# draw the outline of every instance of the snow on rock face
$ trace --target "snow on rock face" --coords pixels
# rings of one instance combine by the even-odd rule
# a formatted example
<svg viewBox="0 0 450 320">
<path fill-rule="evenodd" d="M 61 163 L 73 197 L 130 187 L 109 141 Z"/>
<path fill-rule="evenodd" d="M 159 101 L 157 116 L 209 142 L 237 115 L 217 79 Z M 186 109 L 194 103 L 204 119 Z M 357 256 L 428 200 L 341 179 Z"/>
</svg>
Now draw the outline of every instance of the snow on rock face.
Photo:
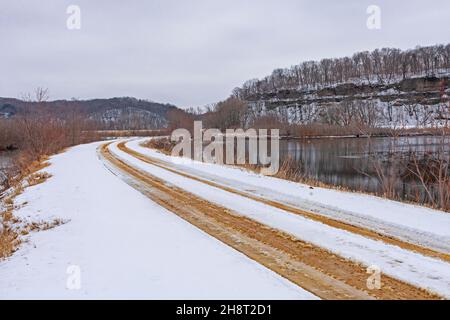
<svg viewBox="0 0 450 320">
<path fill-rule="evenodd" d="M 27 189 L 16 199 L 17 203 L 29 202 L 16 215 L 25 218 L 38 216 L 43 219 L 57 217 L 71 221 L 61 226 L 47 231 L 32 234 L 29 243 L 23 245 L 19 251 L 5 261 L 0 262 L 0 299 L 30 298 L 87 299 L 95 298 L 214 299 L 316 299 L 316 297 L 199 230 L 172 213 L 160 207 L 110 173 L 95 154 L 98 143 L 75 147 L 64 153 L 51 157 L 51 166 L 44 170 L 54 175 L 47 182 Z"/>
<path fill-rule="evenodd" d="M 332 125 L 347 126 L 345 114 L 351 114 L 355 119 L 359 116 L 357 110 L 361 111 L 358 120 L 370 126 L 383 127 L 407 128 L 411 127 L 424 128 L 442 125 L 441 120 L 447 117 L 446 105 L 449 103 L 448 98 L 442 95 L 442 89 L 447 90 L 450 78 L 448 71 L 437 77 L 415 77 L 407 79 L 393 78 L 389 83 L 363 83 L 352 82 L 326 86 L 308 90 L 292 88 L 283 88 L 273 91 L 264 91 L 244 97 L 249 103 L 249 117 L 257 117 L 267 115 L 276 115 L 292 124 L 306 124 L 319 123 Z"/>
<path fill-rule="evenodd" d="M 167 125 L 167 120 L 163 117 L 157 113 L 132 107 L 128 107 L 120 109 L 108 109 L 103 112 L 91 114 L 91 118 L 101 122 L 105 124 L 114 124 L 118 122 L 124 122 L 127 126 L 126 128 L 136 129 L 148 127 L 153 128 L 161 128 Z"/>
</svg>

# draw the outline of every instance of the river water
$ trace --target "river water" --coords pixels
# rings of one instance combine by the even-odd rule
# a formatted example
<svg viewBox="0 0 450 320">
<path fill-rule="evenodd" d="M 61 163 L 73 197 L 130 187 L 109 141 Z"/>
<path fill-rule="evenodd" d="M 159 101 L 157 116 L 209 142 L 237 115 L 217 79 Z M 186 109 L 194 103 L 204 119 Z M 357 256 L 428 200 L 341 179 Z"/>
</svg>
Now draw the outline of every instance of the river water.
<svg viewBox="0 0 450 320">
<path fill-rule="evenodd" d="M 0 153 L 0 169 L 3 169 L 8 167 L 11 166 L 12 162 L 11 157 L 4 154 Z"/>
<path fill-rule="evenodd" d="M 0 152 L 0 190 L 2 189 L 1 186 L 1 185 L 4 181 L 4 176 L 2 173 L 7 169 L 13 166 L 13 158 L 14 152 Z"/>
<path fill-rule="evenodd" d="M 448 156 L 450 149 L 450 137 L 445 138 L 429 136 L 418 136 L 416 137 L 405 137 L 353 138 L 328 138 L 280 141 L 280 157 L 282 162 L 285 157 L 292 157 L 302 169 L 305 178 L 317 180 L 325 183 L 348 188 L 354 190 L 361 190 L 369 192 L 381 192 L 382 190 L 375 168 L 375 163 L 381 164 L 382 169 L 388 172 L 390 167 L 397 165 L 396 160 L 400 157 L 405 157 L 413 151 L 420 157 L 428 153 L 432 153 L 443 148 Z M 397 187 L 400 194 L 407 199 L 410 181 L 401 180 Z"/>
</svg>

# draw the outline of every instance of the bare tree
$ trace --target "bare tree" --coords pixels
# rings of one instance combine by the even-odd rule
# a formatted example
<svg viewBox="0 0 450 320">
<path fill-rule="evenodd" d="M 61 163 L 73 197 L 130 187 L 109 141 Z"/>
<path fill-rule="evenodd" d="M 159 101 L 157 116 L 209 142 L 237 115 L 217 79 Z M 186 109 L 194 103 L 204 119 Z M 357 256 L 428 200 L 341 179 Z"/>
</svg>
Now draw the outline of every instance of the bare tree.
<svg viewBox="0 0 450 320">
<path fill-rule="evenodd" d="M 387 48 L 377 49 L 371 52 L 359 52 L 350 57 L 346 57 L 335 59 L 324 59 L 320 61 L 309 61 L 284 69 L 275 69 L 271 75 L 260 80 L 255 79 L 245 82 L 241 88 L 235 88 L 233 95 L 245 100 L 250 96 L 264 92 L 274 92 L 284 89 L 310 89 L 338 83 L 343 83 L 355 79 L 365 79 L 369 84 L 376 83 L 384 84 L 389 83 L 399 78 L 405 79 L 410 76 L 416 75 L 434 76 L 439 71 L 449 71 L 450 65 L 450 44 L 425 47 L 418 47 L 414 49 L 402 51 L 394 48 Z"/>
</svg>

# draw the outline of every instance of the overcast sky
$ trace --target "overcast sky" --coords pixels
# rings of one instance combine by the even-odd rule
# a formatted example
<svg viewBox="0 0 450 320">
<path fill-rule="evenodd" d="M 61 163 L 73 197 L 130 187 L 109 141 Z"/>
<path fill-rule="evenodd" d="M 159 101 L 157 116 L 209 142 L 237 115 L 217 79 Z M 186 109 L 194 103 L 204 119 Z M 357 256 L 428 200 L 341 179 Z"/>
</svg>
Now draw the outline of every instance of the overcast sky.
<svg viewBox="0 0 450 320">
<path fill-rule="evenodd" d="M 49 0 L 0 0 L 0 96 L 18 97 L 38 86 L 48 87 L 52 99 L 76 97 L 82 99 L 128 96 L 175 104 L 181 107 L 204 105 L 226 98 L 234 88 L 249 79 L 267 76 L 274 68 L 287 67 L 308 60 L 349 55 L 357 51 L 386 47 L 412 48 L 416 46 L 450 42 L 450 0 L 389 0 L 385 1 L 345 0 L 338 1 L 304 0 L 148 0 L 144 1 L 84 0 L 59 1 Z M 374 4 L 381 8 L 381 30 L 370 30 L 366 27 L 367 7 Z M 66 13 L 68 5 L 78 5 L 81 10 L 81 30 L 69 30 L 65 24 L 70 15 Z"/>
</svg>

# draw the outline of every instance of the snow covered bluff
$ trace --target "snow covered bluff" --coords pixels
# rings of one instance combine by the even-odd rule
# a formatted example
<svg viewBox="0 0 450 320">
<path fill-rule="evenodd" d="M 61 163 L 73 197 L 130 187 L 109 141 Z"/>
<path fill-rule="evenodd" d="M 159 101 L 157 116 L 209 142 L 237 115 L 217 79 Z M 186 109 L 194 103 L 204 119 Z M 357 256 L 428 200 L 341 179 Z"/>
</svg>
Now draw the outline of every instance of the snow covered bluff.
<svg viewBox="0 0 450 320">
<path fill-rule="evenodd" d="M 368 51 L 358 52 L 350 56 L 339 58 L 329 58 L 318 61 L 306 61 L 288 68 L 275 69 L 272 74 L 260 79 L 253 79 L 246 82 L 239 88 L 234 89 L 234 94 L 251 104 L 253 115 L 270 114 L 278 116 L 294 124 L 304 124 L 319 123 L 330 125 L 347 126 L 349 122 L 372 127 L 424 127 L 439 124 L 434 122 L 445 117 L 443 108 L 448 102 L 450 67 L 450 44 L 437 45 L 404 50 L 393 48 L 385 48 Z"/>
<path fill-rule="evenodd" d="M 346 115 L 357 109 L 363 111 L 362 122 L 375 127 L 386 126 L 428 127 L 434 125 L 436 120 L 441 120 L 445 112 L 442 108 L 443 103 L 448 105 L 448 97 L 449 71 L 445 74 L 431 77 L 420 77 L 401 80 L 397 79 L 393 80 L 389 83 L 356 83 L 345 83 L 307 90 L 291 88 L 258 92 L 246 92 L 243 97 L 256 113 L 278 114 L 284 116 L 290 123 L 306 124 L 318 122 L 336 125 L 348 125 L 351 120 Z"/>
</svg>

